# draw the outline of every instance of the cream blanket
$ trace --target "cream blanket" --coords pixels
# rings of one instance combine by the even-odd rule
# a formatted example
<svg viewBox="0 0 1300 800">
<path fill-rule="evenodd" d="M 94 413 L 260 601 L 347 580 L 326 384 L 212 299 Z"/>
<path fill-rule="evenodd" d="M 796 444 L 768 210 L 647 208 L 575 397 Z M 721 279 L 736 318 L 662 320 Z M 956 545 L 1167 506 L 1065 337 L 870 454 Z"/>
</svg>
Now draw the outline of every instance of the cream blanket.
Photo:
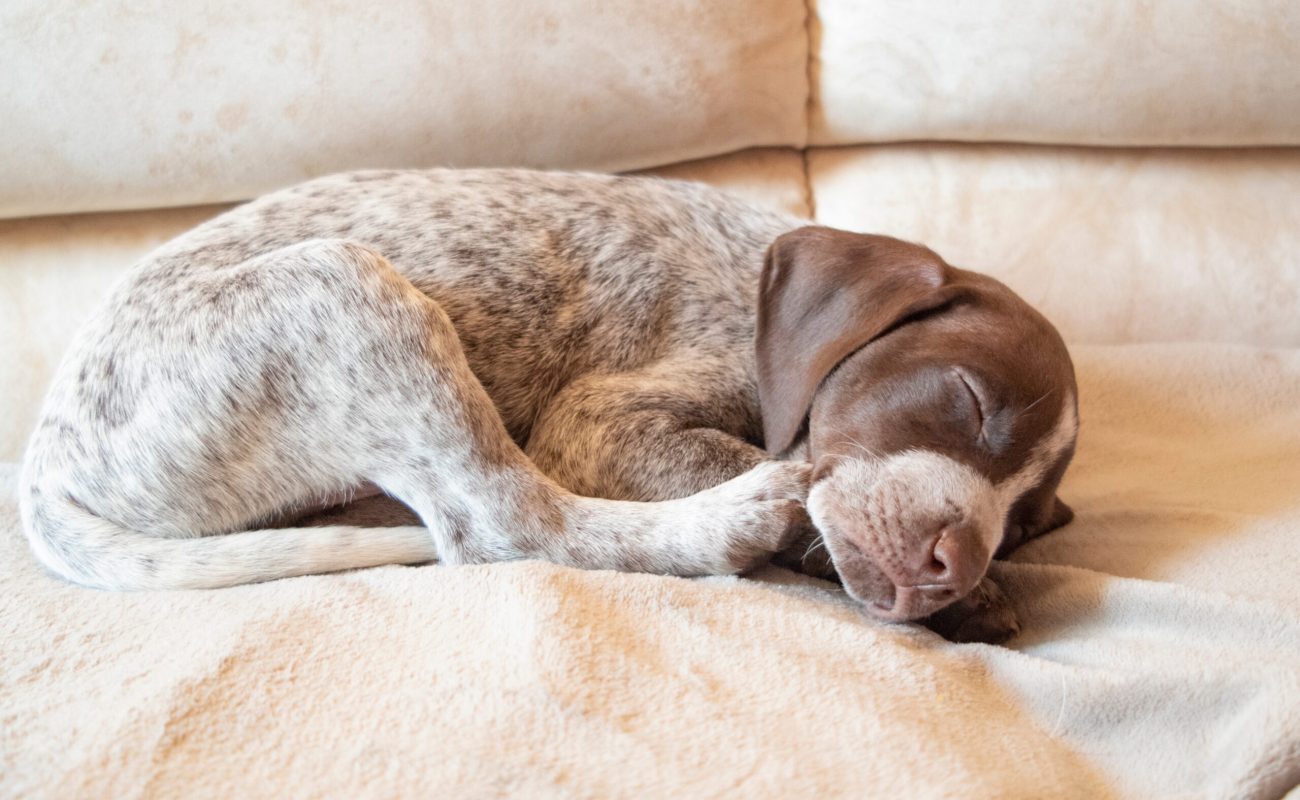
<svg viewBox="0 0 1300 800">
<path fill-rule="evenodd" d="M 1084 423 L 1080 452 L 1062 493 L 1078 510 L 1077 522 L 1028 546 L 996 571 L 1023 614 L 1024 632 L 1007 647 L 950 644 L 919 628 L 870 622 L 833 586 L 772 568 L 748 579 L 683 579 L 570 570 L 536 562 L 457 568 L 385 568 L 207 592 L 113 594 L 77 589 L 44 575 L 29 557 L 14 519 L 12 466 L 3 470 L 0 553 L 0 795 L 12 797 L 484 796 L 623 797 L 670 796 L 1279 797 L 1300 780 L 1300 352 L 1204 345 L 1076 347 Z"/>
</svg>

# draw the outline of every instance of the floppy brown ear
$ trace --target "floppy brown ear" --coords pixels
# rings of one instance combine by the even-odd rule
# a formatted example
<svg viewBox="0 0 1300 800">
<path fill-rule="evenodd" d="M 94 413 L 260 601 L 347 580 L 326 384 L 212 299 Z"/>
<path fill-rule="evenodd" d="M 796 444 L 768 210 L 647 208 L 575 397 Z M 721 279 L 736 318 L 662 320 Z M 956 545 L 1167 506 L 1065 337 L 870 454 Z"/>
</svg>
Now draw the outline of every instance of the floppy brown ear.
<svg viewBox="0 0 1300 800">
<path fill-rule="evenodd" d="M 808 226 L 780 235 L 768 249 L 761 277 L 758 301 L 756 348 L 759 393 L 766 450 L 776 454 L 789 448 L 801 428 L 820 382 L 846 357 L 909 316 L 939 306 L 950 298 L 944 290 L 949 269 L 936 254 L 924 247 L 883 236 L 859 234 L 818 226 Z"/>
</svg>

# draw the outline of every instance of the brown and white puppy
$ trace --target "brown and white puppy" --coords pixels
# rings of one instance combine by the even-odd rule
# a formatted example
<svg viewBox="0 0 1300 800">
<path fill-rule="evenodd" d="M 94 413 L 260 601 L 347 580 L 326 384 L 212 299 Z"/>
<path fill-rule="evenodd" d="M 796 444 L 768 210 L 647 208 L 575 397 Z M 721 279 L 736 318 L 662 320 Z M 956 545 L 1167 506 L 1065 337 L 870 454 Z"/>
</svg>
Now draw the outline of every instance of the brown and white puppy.
<svg viewBox="0 0 1300 800">
<path fill-rule="evenodd" d="M 837 575 L 871 613 L 891 621 L 936 616 L 935 624 L 960 638 L 1002 635 L 1012 628 L 984 574 L 993 555 L 1069 519 L 1054 493 L 1073 448 L 1077 424 L 1070 357 L 1049 323 L 991 278 L 951 268 L 928 249 L 891 239 L 813 227 L 700 186 L 645 179 L 503 170 L 359 172 L 320 179 L 243 205 L 161 247 L 131 271 L 77 337 L 57 375 L 27 452 L 20 503 L 27 535 L 38 558 L 58 575 L 89 586 L 118 589 L 205 588 L 362 566 L 439 560 L 450 565 L 535 557 L 577 566 L 692 575 L 745 570 L 778 554 L 810 571 Z M 304 521 L 312 512 L 370 492 L 394 498 L 416 515 L 409 525 L 358 528 L 332 511 Z M 818 560 L 820 535 L 831 558 Z"/>
<path fill-rule="evenodd" d="M 996 279 L 951 267 L 929 249 L 889 238 L 810 227 L 782 235 L 769 250 L 763 275 L 757 332 L 758 373 L 766 444 L 771 451 L 786 450 L 806 427 L 806 454 L 816 464 L 808 508 L 846 590 L 883 619 L 908 620 L 930 615 L 976 589 L 995 554 L 1005 554 L 1026 539 L 1068 523 L 1073 513 L 1055 494 L 1073 452 L 1078 427 L 1074 373 L 1065 345 L 1049 322 Z"/>
</svg>

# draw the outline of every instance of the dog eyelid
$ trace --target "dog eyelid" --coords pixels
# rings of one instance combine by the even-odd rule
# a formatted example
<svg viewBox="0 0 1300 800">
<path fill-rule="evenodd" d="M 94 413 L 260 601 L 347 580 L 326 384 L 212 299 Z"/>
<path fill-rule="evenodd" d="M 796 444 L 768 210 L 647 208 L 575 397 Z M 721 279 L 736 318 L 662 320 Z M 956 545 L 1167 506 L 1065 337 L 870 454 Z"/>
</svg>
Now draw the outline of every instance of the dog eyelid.
<svg viewBox="0 0 1300 800">
<path fill-rule="evenodd" d="M 972 399 L 977 412 L 979 428 L 978 440 L 983 441 L 987 417 L 982 397 L 975 387 L 976 383 L 965 371 L 955 367 L 954 371 Z"/>
</svg>

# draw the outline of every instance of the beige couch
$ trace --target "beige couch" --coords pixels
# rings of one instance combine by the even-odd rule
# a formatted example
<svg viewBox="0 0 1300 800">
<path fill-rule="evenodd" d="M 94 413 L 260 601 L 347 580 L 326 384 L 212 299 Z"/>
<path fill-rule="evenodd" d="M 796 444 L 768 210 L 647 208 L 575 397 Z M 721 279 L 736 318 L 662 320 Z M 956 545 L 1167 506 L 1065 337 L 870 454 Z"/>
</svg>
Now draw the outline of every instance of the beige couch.
<svg viewBox="0 0 1300 800">
<path fill-rule="evenodd" d="M 153 246 L 242 198 L 313 175 L 355 167 L 501 164 L 650 171 L 707 181 L 833 225 L 923 240 L 956 264 L 995 273 L 1048 313 L 1070 341 L 1080 374 L 1083 435 L 1063 491 L 1079 518 L 996 568 L 1020 609 L 1025 631 L 1006 647 L 949 644 L 922 629 L 870 622 L 834 586 L 771 568 L 747 579 L 681 579 L 568 570 L 534 562 L 468 568 L 394 567 L 208 592 L 109 594 L 81 590 L 45 576 L 26 552 L 11 499 L 16 467 L 0 468 L 0 797 L 533 796 L 1280 797 L 1300 781 L 1300 6 L 1290 0 L 906 3 L 889 0 L 397 1 L 381 3 L 12 0 L 0 8 L 0 353 L 0 461 L 18 462 L 47 380 L 74 328 L 125 267 Z"/>
</svg>

